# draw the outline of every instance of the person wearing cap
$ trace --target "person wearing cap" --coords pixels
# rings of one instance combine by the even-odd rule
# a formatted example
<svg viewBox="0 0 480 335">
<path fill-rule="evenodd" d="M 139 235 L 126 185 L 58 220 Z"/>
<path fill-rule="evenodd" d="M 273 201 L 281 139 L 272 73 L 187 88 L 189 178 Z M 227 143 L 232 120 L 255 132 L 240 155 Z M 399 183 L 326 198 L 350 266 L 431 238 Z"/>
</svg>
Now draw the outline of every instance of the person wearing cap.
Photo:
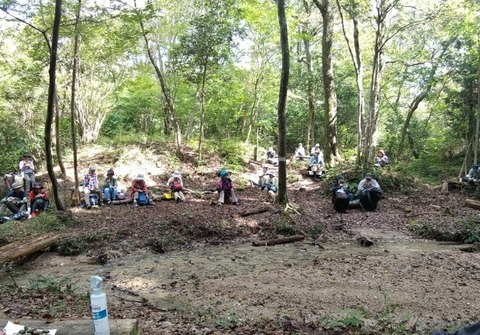
<svg viewBox="0 0 480 335">
<path fill-rule="evenodd" d="M 266 161 L 271 164 L 277 164 L 278 162 L 278 161 L 276 157 L 276 153 L 273 147 L 269 147 L 266 153 Z"/>
<path fill-rule="evenodd" d="M 381 150 L 378 151 L 377 156 L 375 159 L 375 167 L 383 167 L 389 164 L 389 158 L 385 153 L 385 151 L 381 149 Z"/>
<path fill-rule="evenodd" d="M 150 200 L 149 191 L 147 185 L 145 181 L 144 174 L 140 173 L 141 174 L 138 174 L 136 178 L 132 180 L 131 185 L 131 196 L 133 199 L 133 203 L 134 207 L 138 207 L 138 206 L 143 204 L 138 202 L 138 200 L 140 196 L 146 196 L 147 200 L 146 199 L 146 204 L 151 205 L 154 203 Z"/>
<path fill-rule="evenodd" d="M 37 215 L 39 211 L 43 211 L 49 207 L 49 200 L 47 192 L 44 190 L 43 186 L 39 183 L 34 183 L 31 191 L 28 196 L 27 207 L 27 211 L 33 216 Z"/>
<path fill-rule="evenodd" d="M 332 203 L 334 206 L 334 208 L 337 212 L 344 213 L 347 211 L 350 201 L 352 197 L 349 192 L 349 187 L 345 180 L 344 175 L 340 175 L 336 177 L 336 178 L 330 189 L 331 189 L 332 193 Z"/>
<path fill-rule="evenodd" d="M 470 184 L 473 184 L 479 180 L 479 166 L 478 164 L 474 164 L 467 175 L 462 179 L 465 183 L 466 182 Z"/>
<path fill-rule="evenodd" d="M 104 198 L 107 203 L 107 204 L 111 204 L 113 200 L 117 199 L 117 194 L 118 184 L 117 180 L 114 176 L 114 170 L 110 168 L 107 172 L 107 177 L 106 177 L 102 188 L 104 196 Z"/>
<path fill-rule="evenodd" d="M 35 175 L 34 173 L 35 169 L 31 154 L 29 152 L 25 152 L 22 159 L 19 164 L 19 169 L 24 180 L 25 184 L 25 190 L 27 194 L 30 192 L 31 187 L 35 181 Z"/>
<path fill-rule="evenodd" d="M 360 203 L 365 210 L 376 210 L 376 208 L 382 192 L 381 188 L 379 184 L 373 177 L 372 173 L 367 173 L 364 179 L 361 180 L 358 186 L 358 194 L 360 201 Z"/>
<path fill-rule="evenodd" d="M 271 201 L 273 203 L 275 202 L 278 189 L 278 179 L 275 175 L 274 171 L 270 170 L 265 173 L 266 179 L 264 185 L 262 188 L 266 194 L 267 198 L 267 201 Z"/>
<path fill-rule="evenodd" d="M 217 202 L 217 205 L 221 205 L 229 202 L 234 205 L 238 205 L 238 200 L 235 194 L 234 187 L 233 183 L 231 179 L 230 174 L 226 169 L 221 169 L 218 175 L 220 177 L 217 183 L 217 188 L 215 192 L 214 191 L 214 196 Z"/>
<path fill-rule="evenodd" d="M 250 180 L 250 182 L 253 186 L 262 187 L 265 183 L 266 178 L 266 174 L 269 169 L 269 167 L 265 165 L 263 167 L 262 165 L 262 170 L 257 180 Z"/>
<path fill-rule="evenodd" d="M 324 169 L 323 158 L 323 154 L 321 157 L 321 151 L 317 150 L 313 154 L 310 158 L 309 167 L 308 169 L 310 170 L 313 177 L 315 178 L 319 178 L 322 176 Z"/>
<path fill-rule="evenodd" d="M 168 180 L 167 182 L 167 186 L 169 186 L 175 202 L 181 202 L 185 201 L 185 197 L 182 191 L 183 191 L 183 180 L 181 174 L 177 171 L 175 171 Z"/>
<path fill-rule="evenodd" d="M 6 195 L 2 200 L 2 204 L 0 207 L 0 212 L 5 212 L 7 208 L 14 214 L 16 214 L 22 211 L 25 211 L 27 207 L 27 196 L 23 189 L 22 185 L 19 183 L 13 183 L 9 191 Z"/>
<path fill-rule="evenodd" d="M 87 209 L 89 209 L 93 206 L 90 203 L 90 194 L 93 193 L 97 195 L 99 201 L 99 205 L 101 205 L 101 192 L 99 188 L 97 175 L 96 172 L 96 167 L 92 165 L 92 166 L 89 167 L 88 172 L 84 175 L 83 182 L 83 188 L 85 204 Z"/>
<path fill-rule="evenodd" d="M 314 153 L 318 151 L 319 152 L 321 151 L 320 144 L 318 143 L 316 143 L 314 147 L 313 146 L 310 152 L 310 156 L 314 155 Z"/>
<path fill-rule="evenodd" d="M 305 148 L 304 148 L 302 143 L 299 143 L 295 151 L 295 158 L 298 160 L 303 161 L 305 158 L 306 157 Z"/>
</svg>

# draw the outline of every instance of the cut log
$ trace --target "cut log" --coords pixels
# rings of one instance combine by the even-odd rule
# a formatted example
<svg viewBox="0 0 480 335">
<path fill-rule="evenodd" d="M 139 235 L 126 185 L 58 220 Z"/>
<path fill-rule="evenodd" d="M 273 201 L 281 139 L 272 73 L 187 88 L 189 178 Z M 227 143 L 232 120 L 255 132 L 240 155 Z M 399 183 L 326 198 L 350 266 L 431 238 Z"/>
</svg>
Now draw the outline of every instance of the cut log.
<svg viewBox="0 0 480 335">
<path fill-rule="evenodd" d="M 14 261 L 32 254 L 47 248 L 54 244 L 56 241 L 62 237 L 62 234 L 49 234 L 46 235 L 31 237 L 16 241 L 7 245 L 0 247 L 0 264 L 2 264 L 10 261 Z"/>
<path fill-rule="evenodd" d="M 480 201 L 472 199 L 466 199 L 465 202 L 465 206 L 476 209 L 480 209 Z"/>
<path fill-rule="evenodd" d="M 293 236 L 263 241 L 253 241 L 252 244 L 254 246 L 268 246 L 282 244 L 290 243 L 303 240 L 306 237 L 302 235 L 293 235 Z"/>
<path fill-rule="evenodd" d="M 248 209 L 239 213 L 235 213 L 231 215 L 234 217 L 243 217 L 256 214 L 263 213 L 272 210 L 272 207 L 270 206 L 264 206 L 260 207 L 257 207 L 252 209 Z"/>
</svg>

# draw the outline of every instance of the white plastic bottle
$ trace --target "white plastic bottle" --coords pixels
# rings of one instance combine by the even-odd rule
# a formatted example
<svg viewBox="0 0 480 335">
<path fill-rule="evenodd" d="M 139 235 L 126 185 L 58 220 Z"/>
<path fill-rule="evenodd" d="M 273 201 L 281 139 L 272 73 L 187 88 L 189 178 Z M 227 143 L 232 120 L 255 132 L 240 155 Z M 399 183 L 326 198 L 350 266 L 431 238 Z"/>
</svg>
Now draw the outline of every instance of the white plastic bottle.
<svg viewBox="0 0 480 335">
<path fill-rule="evenodd" d="M 106 294 L 102 291 L 101 284 L 104 280 L 99 276 L 90 276 L 90 286 L 92 290 L 92 293 L 90 297 L 94 332 L 94 335 L 110 335 L 110 328 L 108 318 L 107 303 Z"/>
</svg>

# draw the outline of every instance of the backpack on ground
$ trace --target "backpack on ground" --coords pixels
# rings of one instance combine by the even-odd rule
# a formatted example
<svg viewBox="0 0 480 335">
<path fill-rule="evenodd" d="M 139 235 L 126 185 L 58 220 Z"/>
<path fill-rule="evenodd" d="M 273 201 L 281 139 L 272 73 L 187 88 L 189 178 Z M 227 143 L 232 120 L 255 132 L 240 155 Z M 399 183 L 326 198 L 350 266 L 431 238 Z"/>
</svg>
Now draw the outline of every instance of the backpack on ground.
<svg viewBox="0 0 480 335">
<path fill-rule="evenodd" d="M 146 205 L 150 202 L 148 202 L 148 198 L 146 194 L 147 193 L 142 192 L 139 192 L 137 200 L 137 204 L 141 206 Z"/>
</svg>

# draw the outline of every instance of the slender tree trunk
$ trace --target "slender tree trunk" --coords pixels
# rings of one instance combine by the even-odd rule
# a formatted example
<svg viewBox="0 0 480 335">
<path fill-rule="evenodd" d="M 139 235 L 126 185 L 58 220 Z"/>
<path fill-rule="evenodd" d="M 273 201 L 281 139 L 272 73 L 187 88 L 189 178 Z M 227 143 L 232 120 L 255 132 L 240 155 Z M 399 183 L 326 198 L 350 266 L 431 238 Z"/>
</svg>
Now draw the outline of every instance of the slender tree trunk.
<svg viewBox="0 0 480 335">
<path fill-rule="evenodd" d="M 277 3 L 279 26 L 280 26 L 280 36 L 282 55 L 282 67 L 279 93 L 278 112 L 278 150 L 279 172 L 278 202 L 285 205 L 288 204 L 286 178 L 286 110 L 290 63 L 289 54 L 288 29 L 285 12 L 285 0 L 278 0 Z"/>
<path fill-rule="evenodd" d="M 78 168 L 78 162 L 76 124 L 76 94 L 77 76 L 79 64 L 79 40 L 80 36 L 79 31 L 80 17 L 82 5 L 82 0 L 78 0 L 76 12 L 75 17 L 75 30 L 74 47 L 73 54 L 72 77 L 71 91 L 70 112 L 70 124 L 72 139 L 73 160 L 74 176 L 75 188 L 73 197 L 77 200 L 77 203 L 80 203 L 79 187 Z"/>
<path fill-rule="evenodd" d="M 61 13 L 62 1 L 60 0 L 55 0 L 55 12 L 53 28 L 52 45 L 50 56 L 49 77 L 48 100 L 46 121 L 45 124 L 45 151 L 48 175 L 51 181 L 55 204 L 58 211 L 64 211 L 64 207 L 59 196 L 58 183 L 53 168 L 52 149 L 51 145 L 52 139 L 51 137 L 54 112 L 54 102 L 56 82 L 56 70 L 57 54 L 60 24 L 62 12 Z"/>
<path fill-rule="evenodd" d="M 168 109 L 168 113 L 165 115 L 171 115 L 174 124 L 175 132 L 175 139 L 177 154 L 181 154 L 181 147 L 182 143 L 181 132 L 180 126 L 177 119 L 174 106 L 163 73 L 155 61 L 150 48 L 149 43 L 142 19 L 139 16 L 139 21 L 147 52 L 150 62 L 154 68 L 157 78 L 159 81 L 164 99 L 165 99 L 166 108 Z"/>
<path fill-rule="evenodd" d="M 322 66 L 323 84 L 325 99 L 325 134 L 326 138 L 325 153 L 325 159 L 327 164 L 331 165 L 335 165 L 336 160 L 340 158 L 337 143 L 337 99 L 334 78 L 333 60 L 332 59 L 333 32 L 334 24 L 333 9 L 330 2 L 332 0 L 321 0 L 322 4 L 317 0 L 313 1 L 322 14 L 323 24 L 322 49 Z"/>
<path fill-rule="evenodd" d="M 365 145 L 364 144 L 365 140 L 364 136 L 365 126 L 365 100 L 363 82 L 364 78 L 364 74 L 362 56 L 360 44 L 358 21 L 356 14 L 352 11 L 347 11 L 353 23 L 353 50 L 352 48 L 350 40 L 347 35 L 345 27 L 345 21 L 343 15 L 343 9 L 339 1 L 337 0 L 337 7 L 338 7 L 341 20 L 343 34 L 346 41 L 351 58 L 355 69 L 357 92 L 357 146 L 356 150 L 357 154 L 357 164 L 361 164 L 363 152 L 362 149 Z"/>
<path fill-rule="evenodd" d="M 480 125 L 480 41 L 479 43 L 478 48 L 478 52 L 477 54 L 479 58 L 477 61 L 478 61 L 477 87 L 477 107 L 476 120 L 475 139 L 473 148 L 474 156 L 474 164 L 478 164 L 478 151 L 479 147 Z M 480 34 L 479 32 L 478 39 L 480 40 Z"/>
<path fill-rule="evenodd" d="M 60 114 L 59 99 L 57 90 L 55 88 L 55 94 L 54 98 L 55 104 L 55 146 L 58 164 L 61 171 L 62 176 L 65 180 L 66 175 L 66 171 L 63 163 L 61 146 L 60 127 Z"/>
<path fill-rule="evenodd" d="M 315 99 L 314 94 L 313 81 L 314 79 L 312 65 L 312 58 L 310 48 L 310 41 L 305 37 L 303 39 L 304 44 L 307 72 L 307 85 L 308 107 L 307 136 L 306 143 L 306 148 L 309 153 L 310 148 L 314 146 L 315 137 L 314 130 L 315 111 L 314 100 Z M 303 32 L 304 37 L 306 32 Z"/>
<path fill-rule="evenodd" d="M 206 109 L 205 102 L 206 104 L 205 97 L 206 94 L 205 89 L 206 85 L 207 65 L 207 60 L 208 58 L 206 56 L 202 76 L 202 81 L 200 94 L 201 98 L 200 100 L 201 102 L 201 114 L 200 123 L 199 136 L 198 153 L 199 161 L 203 160 L 202 159 L 202 147 L 204 136 L 204 129 L 205 121 Z"/>
</svg>

